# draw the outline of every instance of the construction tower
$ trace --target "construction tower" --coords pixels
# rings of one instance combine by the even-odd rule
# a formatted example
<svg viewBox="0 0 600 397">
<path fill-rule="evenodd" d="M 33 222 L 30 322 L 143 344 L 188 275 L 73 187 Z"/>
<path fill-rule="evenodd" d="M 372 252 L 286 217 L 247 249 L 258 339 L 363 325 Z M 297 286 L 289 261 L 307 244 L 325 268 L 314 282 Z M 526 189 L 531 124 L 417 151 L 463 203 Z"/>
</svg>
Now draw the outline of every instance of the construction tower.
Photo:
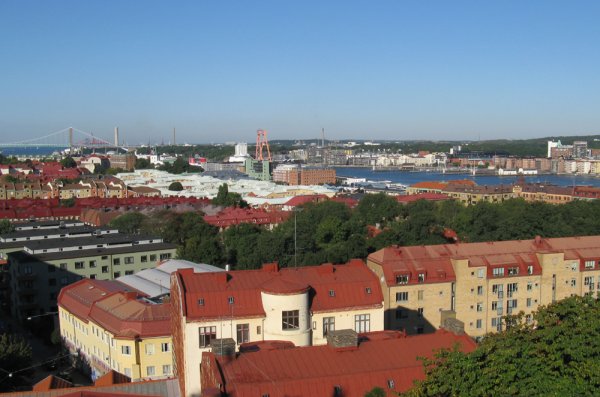
<svg viewBox="0 0 600 397">
<path fill-rule="evenodd" d="M 256 150 L 255 155 L 255 160 L 266 160 L 271 161 L 271 156 L 270 149 L 267 137 L 267 131 L 263 130 L 257 130 Z M 263 150 L 266 146 L 267 155 L 266 158 L 263 154 Z"/>
</svg>

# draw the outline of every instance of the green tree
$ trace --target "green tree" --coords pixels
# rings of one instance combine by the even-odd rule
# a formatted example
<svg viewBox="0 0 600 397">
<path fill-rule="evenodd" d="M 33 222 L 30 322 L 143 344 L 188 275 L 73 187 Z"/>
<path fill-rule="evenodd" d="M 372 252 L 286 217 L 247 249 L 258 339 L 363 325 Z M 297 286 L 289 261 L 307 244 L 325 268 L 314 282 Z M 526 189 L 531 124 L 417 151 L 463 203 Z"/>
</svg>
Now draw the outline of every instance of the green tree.
<svg viewBox="0 0 600 397">
<path fill-rule="evenodd" d="M 32 350 L 30 344 L 23 337 L 12 334 L 5 333 L 0 335 L 0 367 L 3 371 L 0 372 L 0 378 L 4 378 L 6 374 L 26 368 L 31 365 L 32 355 Z"/>
<path fill-rule="evenodd" d="M 415 388 L 404 395 L 409 396 L 482 396 L 505 395 L 540 396 L 595 396 L 600 387 L 600 301 L 590 296 L 574 296 L 545 307 L 541 307 L 533 316 L 533 322 L 528 325 L 522 313 L 504 319 L 509 326 L 506 331 L 487 336 L 471 354 L 460 353 L 457 349 L 440 351 L 433 359 L 424 361 L 427 378 L 417 383 Z"/>
<path fill-rule="evenodd" d="M 154 167 L 147 158 L 137 158 L 135 164 L 134 168 L 137 169 L 149 169 L 154 168 Z"/>
<path fill-rule="evenodd" d="M 247 208 L 249 204 L 244 200 L 243 200 L 240 194 L 228 191 L 228 186 L 226 183 L 219 186 L 217 196 L 212 200 L 212 204 L 229 207 L 228 206 L 234 207 Z"/>
<path fill-rule="evenodd" d="M 14 226 L 8 220 L 4 219 L 2 220 L 0 220 L 0 234 L 10 233 L 10 232 L 14 231 Z"/>
<path fill-rule="evenodd" d="M 184 189 L 183 185 L 180 182 L 176 181 L 177 182 L 173 182 L 169 185 L 168 190 L 173 191 L 180 191 L 184 190 Z"/>
<path fill-rule="evenodd" d="M 384 389 L 380 387 L 374 387 L 374 388 L 367 392 L 364 397 L 386 397 L 386 394 Z"/>
<path fill-rule="evenodd" d="M 70 208 L 74 207 L 76 203 L 76 199 L 73 197 L 66 199 L 61 199 L 60 202 L 60 206 L 63 207 Z"/>
<path fill-rule="evenodd" d="M 66 156 L 68 157 L 64 157 L 61 161 L 61 165 L 65 168 L 75 168 L 77 167 L 77 163 L 76 162 L 71 156 Z"/>
<path fill-rule="evenodd" d="M 402 212 L 402 208 L 395 198 L 392 197 L 383 193 L 379 193 L 377 194 L 369 194 L 363 197 L 357 206 L 355 211 L 357 216 L 361 218 L 366 224 L 373 225 L 378 223 L 383 224 L 393 221 L 396 217 L 400 216 Z"/>
<path fill-rule="evenodd" d="M 138 233 L 142 227 L 143 224 L 146 219 L 146 216 L 139 212 L 128 212 L 112 220 L 109 224 L 109 226 L 117 229 L 123 233 Z"/>
</svg>

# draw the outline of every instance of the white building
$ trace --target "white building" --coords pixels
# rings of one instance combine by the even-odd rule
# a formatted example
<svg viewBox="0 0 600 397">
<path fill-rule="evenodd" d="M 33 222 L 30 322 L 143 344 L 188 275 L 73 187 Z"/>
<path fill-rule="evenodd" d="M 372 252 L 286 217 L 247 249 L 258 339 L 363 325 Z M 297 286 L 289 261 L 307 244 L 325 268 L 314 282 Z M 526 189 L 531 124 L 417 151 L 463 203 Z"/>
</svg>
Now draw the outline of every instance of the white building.
<svg viewBox="0 0 600 397">
<path fill-rule="evenodd" d="M 337 329 L 353 329 L 359 333 L 384 330 L 383 297 L 378 279 L 362 260 L 354 260 L 344 265 L 325 264 L 321 266 L 279 269 L 277 264 L 269 264 L 258 270 L 253 270 L 195 274 L 191 269 L 181 270 L 171 276 L 173 340 L 176 374 L 186 396 L 200 396 L 200 366 L 203 352 L 209 350 L 212 341 L 230 338 L 235 340 L 238 346 L 243 343 L 269 340 L 293 342 L 297 346 L 326 344 L 327 332 Z"/>
</svg>

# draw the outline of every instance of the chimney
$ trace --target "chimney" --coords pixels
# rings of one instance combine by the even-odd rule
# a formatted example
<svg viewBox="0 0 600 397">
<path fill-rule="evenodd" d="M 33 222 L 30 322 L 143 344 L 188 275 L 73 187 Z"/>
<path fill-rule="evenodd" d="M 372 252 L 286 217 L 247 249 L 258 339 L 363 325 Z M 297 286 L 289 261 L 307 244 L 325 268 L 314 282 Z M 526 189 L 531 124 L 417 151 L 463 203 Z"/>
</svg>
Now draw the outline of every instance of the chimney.
<svg viewBox="0 0 600 397">
<path fill-rule="evenodd" d="M 456 335 L 461 335 L 465 334 L 464 327 L 464 322 L 460 321 L 461 320 L 456 319 L 456 313 L 450 310 L 446 310 L 441 312 L 442 321 L 441 328 L 446 330 Z"/>
<path fill-rule="evenodd" d="M 335 348 L 358 348 L 358 336 L 357 332 L 351 329 L 343 329 L 341 330 L 329 331 L 327 335 L 327 342 L 328 346 Z"/>
<path fill-rule="evenodd" d="M 223 357 L 232 358 L 235 356 L 236 348 L 236 343 L 234 339 L 230 338 L 223 338 L 221 339 L 215 339 L 211 341 L 210 346 L 212 353 L 219 357 Z"/>
<path fill-rule="evenodd" d="M 277 273 L 279 269 L 279 267 L 278 262 L 275 262 L 271 263 L 267 263 L 263 264 L 262 269 L 265 272 L 270 272 Z"/>
<path fill-rule="evenodd" d="M 536 235 L 534 241 L 536 246 L 541 246 L 542 242 L 542 237 L 540 235 Z"/>
</svg>

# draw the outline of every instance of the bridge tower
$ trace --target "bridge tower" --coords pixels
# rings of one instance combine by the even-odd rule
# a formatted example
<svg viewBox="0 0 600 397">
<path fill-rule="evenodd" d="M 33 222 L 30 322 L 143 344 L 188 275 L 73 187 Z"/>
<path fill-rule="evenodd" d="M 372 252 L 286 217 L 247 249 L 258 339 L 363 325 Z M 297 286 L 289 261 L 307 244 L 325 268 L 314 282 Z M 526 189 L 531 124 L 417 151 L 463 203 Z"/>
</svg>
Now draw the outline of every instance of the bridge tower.
<svg viewBox="0 0 600 397">
<path fill-rule="evenodd" d="M 267 137 L 267 131 L 263 130 L 257 130 L 257 138 L 256 143 L 255 160 L 266 160 L 271 161 L 271 156 L 270 149 Z M 267 156 L 263 156 L 263 150 L 266 146 Z"/>
<path fill-rule="evenodd" d="M 69 130 L 69 155 L 72 156 L 73 154 L 73 127 L 70 127 Z"/>
<path fill-rule="evenodd" d="M 114 130 L 114 143 L 115 147 L 118 147 L 119 145 L 119 132 L 118 127 L 115 127 Z"/>
</svg>

